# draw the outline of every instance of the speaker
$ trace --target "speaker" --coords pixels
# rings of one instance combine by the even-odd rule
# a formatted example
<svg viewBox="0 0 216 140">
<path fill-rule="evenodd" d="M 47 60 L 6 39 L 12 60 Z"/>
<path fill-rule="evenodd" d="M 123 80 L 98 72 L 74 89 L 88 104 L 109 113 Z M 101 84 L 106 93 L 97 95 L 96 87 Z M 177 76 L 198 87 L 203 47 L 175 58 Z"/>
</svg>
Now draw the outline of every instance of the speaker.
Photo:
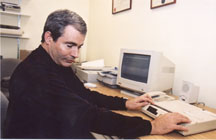
<svg viewBox="0 0 216 140">
<path fill-rule="evenodd" d="M 190 82 L 186 81 L 184 81 L 182 82 L 182 86 L 179 96 L 180 100 L 184 101 L 188 103 L 196 103 L 198 100 L 199 91 L 199 87 Z"/>
</svg>

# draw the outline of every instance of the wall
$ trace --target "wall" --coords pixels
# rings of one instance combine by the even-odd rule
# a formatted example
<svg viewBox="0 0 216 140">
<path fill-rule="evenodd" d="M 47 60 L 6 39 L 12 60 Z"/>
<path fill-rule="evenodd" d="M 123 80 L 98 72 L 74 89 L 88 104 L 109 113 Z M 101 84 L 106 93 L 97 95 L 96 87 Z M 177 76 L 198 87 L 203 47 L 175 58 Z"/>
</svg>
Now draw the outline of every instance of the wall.
<svg viewBox="0 0 216 140">
<path fill-rule="evenodd" d="M 30 39 L 26 40 L 21 40 L 21 49 L 26 49 L 31 50 L 37 47 L 40 42 L 43 26 L 47 16 L 51 12 L 57 9 L 70 9 L 80 14 L 88 24 L 88 36 L 82 51 L 81 56 L 82 60 L 93 60 L 101 58 L 105 58 L 105 65 L 117 66 L 118 64 L 120 48 L 143 49 L 161 51 L 176 64 L 176 71 L 174 87 L 174 93 L 178 95 L 182 80 L 187 80 L 194 83 L 200 87 L 200 92 L 199 101 L 205 102 L 209 106 L 216 108 L 215 100 L 216 88 L 215 80 L 216 78 L 216 54 L 216 42 L 215 38 L 216 34 L 216 0 L 202 0 L 177 0 L 176 4 L 171 5 L 151 10 L 150 7 L 150 0 L 132 0 L 132 9 L 112 16 L 111 8 L 112 6 L 112 0 L 63 0 L 54 2 L 51 0 L 22 0 L 23 6 L 22 11 L 32 16 L 29 18 L 23 18 L 21 23 Z M 11 57 L 16 57 L 16 40 L 12 39 L 1 39 L 1 53 Z M 85 55 L 87 44 L 87 56 Z"/>
<path fill-rule="evenodd" d="M 21 27 L 23 28 L 25 32 L 25 36 L 29 36 L 30 39 L 20 39 L 21 43 L 20 48 L 23 49 L 32 50 L 36 48 L 40 44 L 41 36 L 43 29 L 44 24 L 47 17 L 50 13 L 58 9 L 69 9 L 76 12 L 83 17 L 83 18 L 88 24 L 89 12 L 89 1 L 87 0 L 59 0 L 55 1 L 51 0 L 22 0 L 22 9 L 21 9 L 23 13 L 26 13 L 32 17 L 26 18 L 28 17 L 22 17 L 21 23 Z M 5 58 L 6 57 L 10 57 L 17 58 L 16 39 L 13 39 L 3 38 L 1 41 L 1 54 L 3 54 Z M 83 59 L 85 59 L 86 50 L 85 45 L 83 47 L 82 54 L 81 54 Z M 14 0 L 12 1 L 16 3 L 19 0 Z M 15 20 L 17 19 L 12 19 Z"/>
<path fill-rule="evenodd" d="M 216 108 L 215 102 L 216 86 L 215 82 L 216 76 L 216 38 L 215 40 L 216 32 L 216 0 L 177 0 L 178 3 L 152 10 L 150 8 L 150 0 L 132 0 L 132 9 L 112 16 L 111 8 L 112 6 L 112 0 L 95 0 L 90 2 L 90 7 L 89 30 L 88 37 L 87 60 L 93 60 L 101 58 L 105 58 L 105 65 L 118 66 L 119 54 L 121 48 L 142 49 L 161 51 L 166 56 L 176 64 L 176 70 L 174 86 L 174 94 L 178 95 L 181 85 L 182 80 L 186 80 L 200 86 L 199 102 L 205 102 L 208 106 Z"/>
</svg>

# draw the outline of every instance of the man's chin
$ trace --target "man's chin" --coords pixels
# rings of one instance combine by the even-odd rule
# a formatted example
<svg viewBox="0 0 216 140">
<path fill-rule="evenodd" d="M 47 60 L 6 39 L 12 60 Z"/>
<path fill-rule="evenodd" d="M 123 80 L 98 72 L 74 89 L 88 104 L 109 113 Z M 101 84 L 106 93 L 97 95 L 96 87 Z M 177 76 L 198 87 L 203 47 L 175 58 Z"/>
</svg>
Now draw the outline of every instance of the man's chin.
<svg viewBox="0 0 216 140">
<path fill-rule="evenodd" d="M 65 67 L 71 67 L 73 63 L 63 63 L 62 66 Z"/>
</svg>

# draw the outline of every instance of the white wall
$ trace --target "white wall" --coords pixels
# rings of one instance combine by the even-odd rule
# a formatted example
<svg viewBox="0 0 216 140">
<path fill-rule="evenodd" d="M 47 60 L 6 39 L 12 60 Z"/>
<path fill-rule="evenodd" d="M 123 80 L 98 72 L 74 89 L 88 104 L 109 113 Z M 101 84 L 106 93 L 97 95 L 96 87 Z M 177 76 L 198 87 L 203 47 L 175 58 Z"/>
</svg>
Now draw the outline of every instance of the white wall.
<svg viewBox="0 0 216 140">
<path fill-rule="evenodd" d="M 171 5 L 151 10 L 150 7 L 150 0 L 132 0 L 132 9 L 112 16 L 111 8 L 112 4 L 111 0 L 95 0 L 90 2 L 90 12 L 87 55 L 87 59 L 90 60 L 104 58 L 106 65 L 118 66 L 119 54 L 121 48 L 142 49 L 161 51 L 176 64 L 176 71 L 174 87 L 174 94 L 177 95 L 180 89 L 182 80 L 187 80 L 201 87 L 200 90 L 199 101 L 204 102 L 209 106 L 216 108 L 216 86 L 215 82 L 216 78 L 216 38 L 216 0 L 177 0 L 176 4 Z"/>
<path fill-rule="evenodd" d="M 40 43 L 41 39 L 41 36 L 43 29 L 44 24 L 47 17 L 50 13 L 58 9 L 69 9 L 76 12 L 83 17 L 83 18 L 88 24 L 89 12 L 89 1 L 87 0 L 55 0 L 57 1 L 49 0 L 22 0 L 22 5 L 21 9 L 23 13 L 26 13 L 32 17 L 26 18 L 28 17 L 22 17 L 21 24 L 21 26 L 25 32 L 25 36 L 29 36 L 30 39 L 26 40 L 27 39 L 21 39 L 21 44 L 20 48 L 23 49 L 32 50 L 38 47 Z M 1 41 L 1 53 L 6 57 L 17 57 L 16 52 L 17 54 L 16 45 L 16 40 L 14 39 L 7 39 L 3 38 Z M 86 49 L 84 44 L 84 46 L 82 52 L 84 54 L 81 54 L 83 59 L 85 59 Z M 19 0 L 14 0 L 12 1 L 16 3 Z"/>
<path fill-rule="evenodd" d="M 132 0 L 132 9 L 128 11 L 113 15 L 111 10 L 112 4 L 112 0 L 61 0 L 57 1 L 49 0 L 22 0 L 23 6 L 22 12 L 27 13 L 32 17 L 22 19 L 22 26 L 31 39 L 27 40 L 21 40 L 21 49 L 26 49 L 31 50 L 36 48 L 40 42 L 43 26 L 47 16 L 51 12 L 57 9 L 70 9 L 80 14 L 88 24 L 88 36 L 81 54 L 82 60 L 93 60 L 101 58 L 104 58 L 106 65 L 117 66 L 118 64 L 120 48 L 143 49 L 154 50 L 161 51 L 176 64 L 176 72 L 174 88 L 175 94 L 178 94 L 182 80 L 187 80 L 194 83 L 200 87 L 200 92 L 199 101 L 205 102 L 209 106 L 216 108 L 215 102 L 216 86 L 215 82 L 216 76 L 216 54 L 215 56 L 216 48 L 216 13 L 216 0 L 177 0 L 176 4 L 171 5 L 151 10 L 150 7 L 150 0 Z M 1 39 L 1 54 L 7 53 L 8 56 L 12 56 L 16 55 L 16 40 L 10 39 Z M 85 55 L 86 51 L 86 47 L 87 45 L 87 56 Z"/>
</svg>

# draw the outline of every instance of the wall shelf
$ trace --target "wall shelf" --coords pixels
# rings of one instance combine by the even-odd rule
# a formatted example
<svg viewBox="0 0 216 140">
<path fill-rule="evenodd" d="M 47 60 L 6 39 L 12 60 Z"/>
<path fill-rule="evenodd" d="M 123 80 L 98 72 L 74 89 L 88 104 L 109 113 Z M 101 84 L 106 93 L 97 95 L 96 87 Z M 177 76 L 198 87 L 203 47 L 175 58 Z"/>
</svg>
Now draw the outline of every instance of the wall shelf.
<svg viewBox="0 0 216 140">
<path fill-rule="evenodd" d="M 23 36 L 9 35 L 2 35 L 1 33 L 0 37 L 7 38 L 21 39 L 31 39 L 27 36 Z"/>
<path fill-rule="evenodd" d="M 21 16 L 25 16 L 30 17 L 30 15 L 22 13 L 16 12 L 4 11 L 0 11 L 1 14 L 10 15 Z"/>
<path fill-rule="evenodd" d="M 0 36 L 2 38 L 7 38 L 16 39 L 17 41 L 17 57 L 19 60 L 20 56 L 20 39 L 29 39 L 29 37 L 25 35 L 21 29 L 21 28 L 18 29 L 20 30 L 6 29 L 2 28 L 0 32 L 1 33 Z M 18 12 L 14 11 L 0 11 L 0 17 L 1 15 L 10 16 L 16 16 L 17 18 L 17 27 L 22 27 L 21 26 L 21 17 L 30 17 L 30 15 L 23 13 L 19 11 Z M 21 0 L 18 0 L 18 4 L 21 5 Z M 7 26 L 7 23 L 6 24 Z"/>
</svg>

